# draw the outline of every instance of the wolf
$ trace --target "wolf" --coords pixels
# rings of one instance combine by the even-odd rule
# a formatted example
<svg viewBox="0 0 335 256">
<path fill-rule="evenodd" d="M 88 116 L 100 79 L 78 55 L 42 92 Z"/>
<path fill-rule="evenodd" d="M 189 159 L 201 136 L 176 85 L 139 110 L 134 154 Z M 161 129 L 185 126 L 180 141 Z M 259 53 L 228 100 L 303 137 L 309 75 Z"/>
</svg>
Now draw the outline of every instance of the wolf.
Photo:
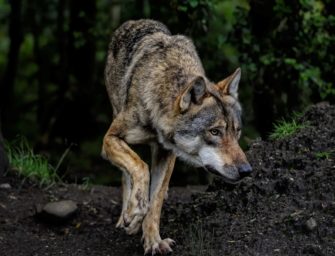
<svg viewBox="0 0 335 256">
<path fill-rule="evenodd" d="M 240 68 L 219 83 L 213 83 L 207 78 L 193 42 L 184 35 L 172 35 L 166 26 L 158 21 L 142 19 L 134 21 L 127 21 L 114 32 L 108 51 L 105 73 L 105 83 L 113 110 L 113 120 L 103 139 L 102 157 L 109 161 L 123 172 L 122 181 L 122 213 L 115 227 L 123 228 L 129 234 L 135 234 L 142 228 L 145 255 L 166 254 L 170 253 L 175 242 L 169 238 L 162 239 L 159 232 L 161 210 L 175 162 L 176 156 L 195 166 L 201 167 L 220 176 L 228 182 L 236 182 L 251 173 L 252 169 L 238 143 L 241 133 L 241 108 L 238 98 L 238 87 L 241 75 Z M 129 145 L 146 144 L 150 145 L 152 159 L 150 168 Z"/>
</svg>

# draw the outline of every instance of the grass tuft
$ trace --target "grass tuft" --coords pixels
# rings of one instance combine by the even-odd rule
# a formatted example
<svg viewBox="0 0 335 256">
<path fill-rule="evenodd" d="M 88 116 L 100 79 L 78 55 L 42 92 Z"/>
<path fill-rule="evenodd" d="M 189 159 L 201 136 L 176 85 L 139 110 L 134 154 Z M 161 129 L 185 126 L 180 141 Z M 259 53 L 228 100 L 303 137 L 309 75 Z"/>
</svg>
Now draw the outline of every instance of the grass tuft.
<svg viewBox="0 0 335 256">
<path fill-rule="evenodd" d="M 89 177 L 85 177 L 82 179 L 82 183 L 81 188 L 84 190 L 88 190 L 92 188 L 93 184 L 92 179 Z"/>
<path fill-rule="evenodd" d="M 12 167 L 16 169 L 20 175 L 33 181 L 39 184 L 39 186 L 50 185 L 54 183 L 59 180 L 57 173 L 57 169 L 53 168 L 48 162 L 47 158 L 41 155 L 34 153 L 29 144 L 25 138 L 21 137 L 11 143 L 7 143 L 5 145 L 8 158 Z"/>
<path fill-rule="evenodd" d="M 203 228 L 203 224 L 200 222 L 196 222 L 195 224 L 191 224 L 189 228 L 187 241 L 190 251 L 189 250 L 190 255 L 195 256 L 211 256 L 215 255 L 213 245 L 214 247 L 214 231 L 213 229 L 213 233 L 206 233 Z"/>
<path fill-rule="evenodd" d="M 327 160 L 331 158 L 333 156 L 334 152 L 335 151 L 320 151 L 322 152 L 317 152 L 315 153 L 315 157 L 318 159 L 327 159 Z"/>
<path fill-rule="evenodd" d="M 272 133 L 269 135 L 270 139 L 275 139 L 273 140 L 282 139 L 288 137 L 296 133 L 301 129 L 305 128 L 309 125 L 305 124 L 302 124 L 298 123 L 294 118 L 290 121 L 282 120 L 278 122 L 274 125 L 274 129 Z"/>
</svg>

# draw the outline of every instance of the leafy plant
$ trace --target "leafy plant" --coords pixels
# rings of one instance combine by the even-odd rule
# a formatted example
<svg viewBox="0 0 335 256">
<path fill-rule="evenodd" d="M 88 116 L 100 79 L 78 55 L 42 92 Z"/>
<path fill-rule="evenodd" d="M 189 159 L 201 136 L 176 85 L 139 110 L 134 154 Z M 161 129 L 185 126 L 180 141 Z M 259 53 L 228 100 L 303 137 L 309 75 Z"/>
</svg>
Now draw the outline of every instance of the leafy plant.
<svg viewBox="0 0 335 256">
<path fill-rule="evenodd" d="M 273 132 L 269 135 L 270 139 L 282 139 L 290 136 L 294 134 L 300 130 L 308 126 L 307 124 L 302 124 L 298 122 L 293 118 L 291 121 L 282 120 L 278 122 L 274 125 L 274 128 Z"/>
<path fill-rule="evenodd" d="M 10 143 L 6 143 L 5 147 L 10 164 L 18 173 L 24 177 L 29 179 L 39 184 L 39 186 L 50 185 L 61 179 L 57 176 L 57 170 L 61 163 L 61 162 L 58 163 L 57 168 L 52 167 L 49 163 L 46 157 L 35 153 L 25 138 L 21 137 Z M 65 156 L 62 156 L 61 161 L 63 160 Z"/>
<path fill-rule="evenodd" d="M 315 155 L 317 159 L 326 159 L 328 160 L 333 155 L 334 151 L 319 151 L 321 152 L 316 152 Z"/>
<path fill-rule="evenodd" d="M 302 110 L 308 105 L 322 100 L 335 101 L 334 75 L 333 68 L 335 64 L 334 51 L 335 36 L 332 32 L 335 28 L 335 19 L 333 2 L 328 0 L 310 0 L 292 1 L 284 0 L 266 1 L 248 0 L 251 9 L 239 8 L 235 13 L 237 21 L 230 35 L 230 41 L 234 42 L 239 53 L 239 61 L 243 64 L 242 69 L 253 89 L 253 101 L 256 127 L 265 136 L 271 127 L 274 120 L 286 115 L 293 110 Z"/>
<path fill-rule="evenodd" d="M 83 190 L 88 190 L 92 187 L 93 183 L 91 178 L 89 177 L 84 177 L 82 180 L 82 184 L 81 186 Z"/>
</svg>

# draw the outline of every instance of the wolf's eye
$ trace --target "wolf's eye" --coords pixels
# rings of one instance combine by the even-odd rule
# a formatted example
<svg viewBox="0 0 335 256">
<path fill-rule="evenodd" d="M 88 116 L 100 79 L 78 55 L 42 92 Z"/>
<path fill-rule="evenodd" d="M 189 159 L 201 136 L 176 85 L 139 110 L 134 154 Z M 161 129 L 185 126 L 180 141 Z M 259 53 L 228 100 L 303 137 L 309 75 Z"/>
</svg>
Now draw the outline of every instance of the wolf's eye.
<svg viewBox="0 0 335 256">
<path fill-rule="evenodd" d="M 210 131 L 208 131 L 212 134 L 211 135 L 215 136 L 219 136 L 221 134 L 220 130 L 219 130 L 215 128 L 214 129 L 210 129 Z"/>
</svg>

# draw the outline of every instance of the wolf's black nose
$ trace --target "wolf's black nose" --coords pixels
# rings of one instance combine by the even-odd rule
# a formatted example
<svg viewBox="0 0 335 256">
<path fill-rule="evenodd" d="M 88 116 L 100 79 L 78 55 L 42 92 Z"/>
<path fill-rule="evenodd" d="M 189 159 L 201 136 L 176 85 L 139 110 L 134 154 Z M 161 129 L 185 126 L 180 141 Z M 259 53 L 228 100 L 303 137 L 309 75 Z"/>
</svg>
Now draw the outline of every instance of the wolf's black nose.
<svg viewBox="0 0 335 256">
<path fill-rule="evenodd" d="M 247 164 L 243 164 L 238 166 L 238 170 L 239 174 L 242 178 L 250 175 L 252 171 L 252 168 L 248 162 Z"/>
</svg>

